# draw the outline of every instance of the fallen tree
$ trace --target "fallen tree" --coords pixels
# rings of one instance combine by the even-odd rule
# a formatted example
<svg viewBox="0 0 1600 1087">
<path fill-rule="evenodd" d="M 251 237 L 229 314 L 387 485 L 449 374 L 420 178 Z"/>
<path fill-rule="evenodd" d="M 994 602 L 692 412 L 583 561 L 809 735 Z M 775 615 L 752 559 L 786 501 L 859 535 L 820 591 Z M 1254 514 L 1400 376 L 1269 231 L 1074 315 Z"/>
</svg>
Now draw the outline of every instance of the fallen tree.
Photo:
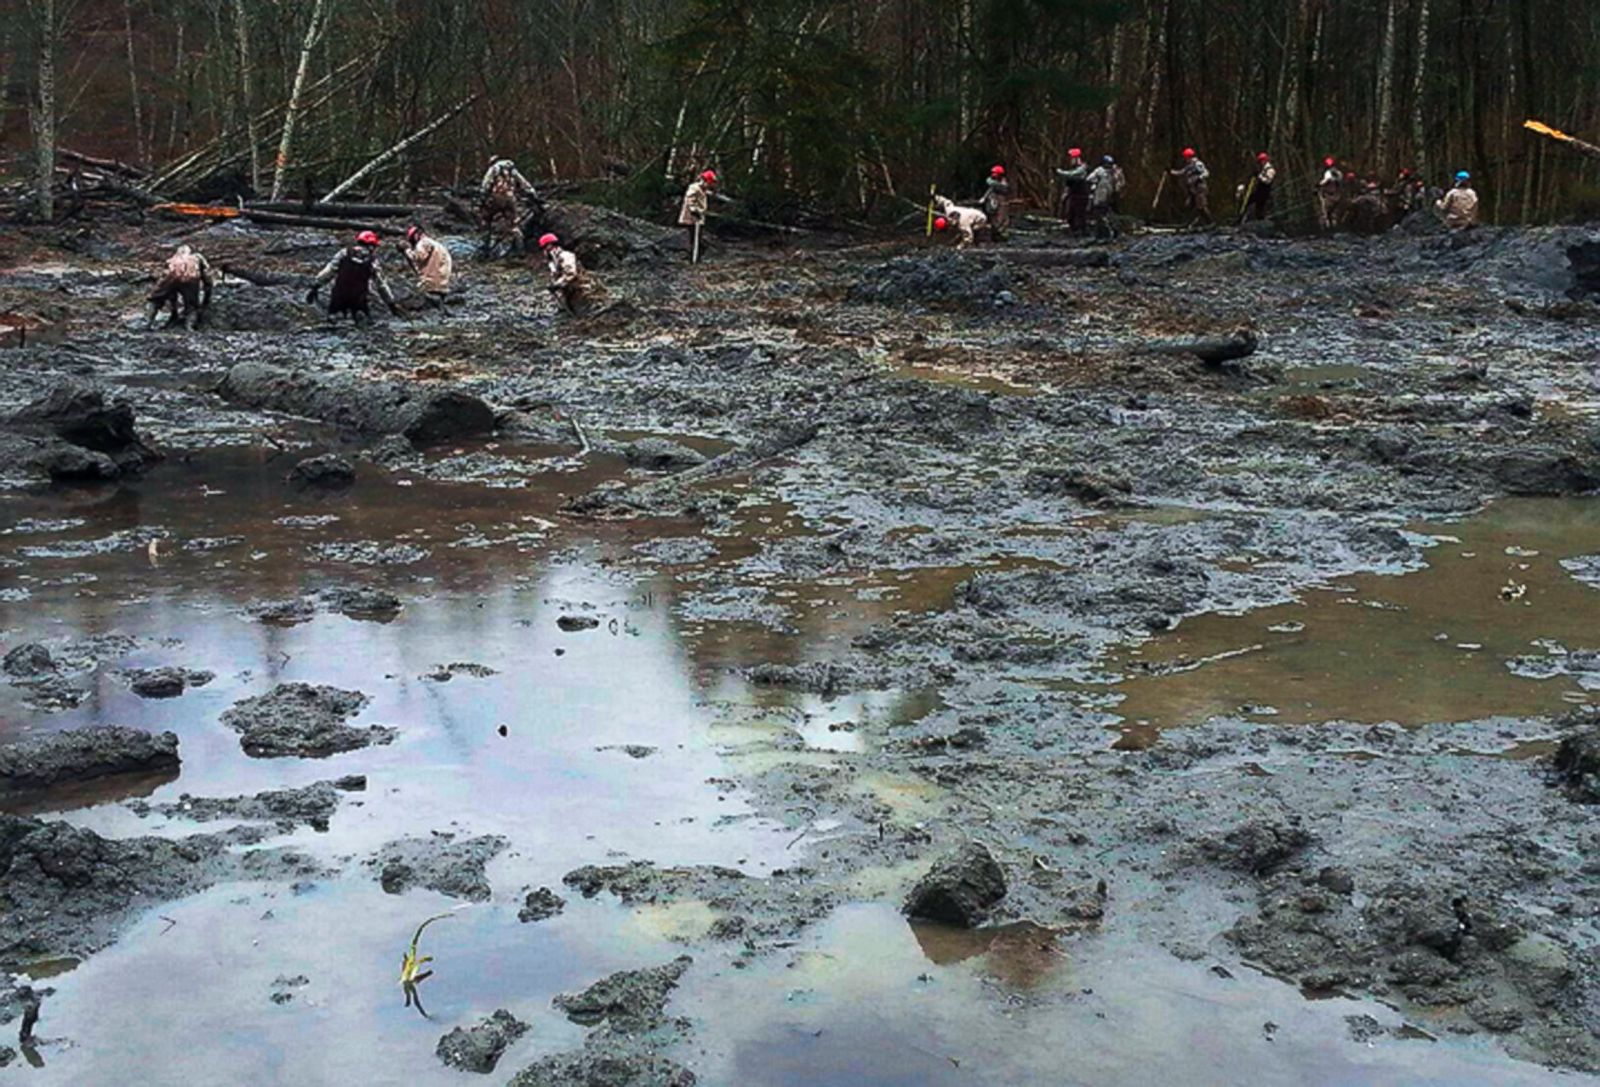
<svg viewBox="0 0 1600 1087">
<path fill-rule="evenodd" d="M 400 434 L 418 443 L 488 434 L 494 429 L 494 411 L 481 398 L 459 389 L 422 387 L 401 382 L 370 381 L 348 374 L 322 374 L 300 369 L 286 369 L 262 363 L 244 362 L 231 368 L 218 390 L 221 396 L 232 403 L 314 419 L 364 434 Z"/>
</svg>

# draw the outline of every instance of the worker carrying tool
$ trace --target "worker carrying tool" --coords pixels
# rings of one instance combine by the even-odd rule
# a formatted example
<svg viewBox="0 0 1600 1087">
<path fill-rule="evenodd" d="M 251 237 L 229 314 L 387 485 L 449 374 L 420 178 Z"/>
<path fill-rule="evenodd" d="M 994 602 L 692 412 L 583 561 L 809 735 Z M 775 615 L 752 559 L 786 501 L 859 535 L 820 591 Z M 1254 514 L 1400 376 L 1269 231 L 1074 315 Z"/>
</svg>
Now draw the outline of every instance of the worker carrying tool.
<svg viewBox="0 0 1600 1087">
<path fill-rule="evenodd" d="M 453 258 L 447 247 L 424 232 L 420 226 L 412 225 L 407 231 L 403 249 L 406 259 L 417 276 L 419 286 L 427 300 L 433 304 L 442 305 L 449 291 L 453 270 Z"/>
<path fill-rule="evenodd" d="M 539 240 L 539 245 L 546 258 L 549 279 L 547 288 L 565 311 L 574 316 L 581 316 L 586 310 L 591 287 L 590 278 L 575 253 L 562 247 L 557 236 L 552 233 L 545 233 Z"/>
<path fill-rule="evenodd" d="M 1179 178 L 1184 190 L 1187 205 L 1194 213 L 1196 222 L 1202 219 L 1209 224 L 1214 222 L 1209 209 L 1209 170 L 1193 148 L 1185 148 L 1182 153 L 1183 165 L 1178 169 L 1169 171 L 1170 176 Z"/>
<path fill-rule="evenodd" d="M 399 310 L 383 277 L 378 262 L 379 236 L 369 229 L 358 234 L 355 243 L 341 250 L 320 270 L 306 296 L 307 303 L 315 304 L 322 284 L 333 281 L 328 309 L 330 317 L 347 312 L 353 319 L 369 316 L 369 295 L 374 290 L 394 315 L 399 316 Z"/>
<path fill-rule="evenodd" d="M 1458 171 L 1454 179 L 1454 186 L 1437 202 L 1436 207 L 1447 227 L 1452 230 L 1465 230 L 1478 225 L 1479 198 L 1471 184 L 1470 174 L 1466 171 Z"/>
<path fill-rule="evenodd" d="M 193 329 L 201 312 L 210 304 L 213 288 L 212 268 L 204 257 L 187 245 L 180 245 L 166 262 L 163 274 L 147 300 L 149 304 L 145 327 L 152 328 L 163 306 L 170 306 L 169 324 L 181 323 L 186 329 Z"/>
<path fill-rule="evenodd" d="M 687 228 L 689 236 L 689 254 L 691 263 L 698 263 L 703 253 L 703 228 L 708 216 L 710 202 L 714 199 L 726 203 L 728 198 L 715 191 L 720 179 L 714 170 L 706 169 L 687 187 L 682 200 L 678 221 L 680 226 Z"/>
<path fill-rule="evenodd" d="M 536 189 L 508 158 L 493 157 L 480 183 L 480 216 L 484 233 L 483 248 L 485 255 L 491 254 L 498 243 L 508 254 L 520 250 L 525 242 L 522 227 L 524 216 L 522 198 L 526 197 L 536 202 L 538 198 Z"/>
<path fill-rule="evenodd" d="M 937 196 L 933 201 L 938 215 L 934 222 L 935 231 L 947 232 L 953 228 L 957 235 L 956 249 L 966 249 L 972 246 L 978 231 L 986 230 L 990 225 L 987 216 L 980 209 L 957 205 L 947 197 Z"/>
<path fill-rule="evenodd" d="M 1074 234 L 1084 234 L 1087 230 L 1091 198 L 1090 173 L 1084 161 L 1081 149 L 1072 147 L 1068 152 L 1068 165 L 1064 168 L 1058 168 L 1055 173 L 1063 185 L 1067 223 Z"/>
<path fill-rule="evenodd" d="M 1012 190 L 1003 165 L 996 164 L 991 169 L 985 184 L 985 191 L 979 205 L 981 209 L 989 219 L 991 231 L 996 240 L 1002 240 L 1009 225 L 1009 199 Z"/>
<path fill-rule="evenodd" d="M 1241 219 L 1265 220 L 1270 216 L 1272 193 L 1276 178 L 1276 169 L 1268 153 L 1264 151 L 1256 155 L 1256 171 L 1250 181 L 1244 186 L 1241 194 L 1244 198 Z"/>
</svg>

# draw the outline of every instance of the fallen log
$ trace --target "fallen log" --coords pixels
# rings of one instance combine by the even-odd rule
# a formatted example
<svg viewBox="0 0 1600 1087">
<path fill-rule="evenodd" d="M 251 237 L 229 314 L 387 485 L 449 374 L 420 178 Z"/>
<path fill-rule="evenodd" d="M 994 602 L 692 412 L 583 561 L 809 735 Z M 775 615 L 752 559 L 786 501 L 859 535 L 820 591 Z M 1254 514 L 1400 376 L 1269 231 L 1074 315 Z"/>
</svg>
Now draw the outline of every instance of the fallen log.
<svg viewBox="0 0 1600 1087">
<path fill-rule="evenodd" d="M 59 146 L 56 150 L 57 157 L 101 170 L 117 173 L 132 179 L 140 179 L 147 176 L 144 170 L 116 160 L 94 157 Z"/>
<path fill-rule="evenodd" d="M 1536 120 L 1526 120 L 1523 127 L 1528 130 L 1566 144 L 1579 152 L 1592 157 L 1600 158 L 1600 147 L 1554 128 Z"/>
<path fill-rule="evenodd" d="M 1253 330 L 1245 328 L 1225 336 L 1187 339 L 1168 339 L 1151 341 L 1134 348 L 1136 354 L 1178 355 L 1192 355 L 1204 362 L 1214 364 L 1244 358 L 1254 353 L 1258 346 L 1258 338 Z"/>
<path fill-rule="evenodd" d="M 325 195 L 320 203 L 326 204 L 362 180 L 384 163 L 397 156 L 411 146 L 442 126 L 477 101 L 480 95 L 475 92 L 457 103 L 444 113 L 372 159 L 355 173 L 337 185 Z"/>
<path fill-rule="evenodd" d="M 289 226 L 317 228 L 333 231 L 351 231 L 358 232 L 368 230 L 381 234 L 402 235 L 403 229 L 359 220 L 299 214 L 283 213 L 257 210 L 247 206 L 239 214 L 250 221 L 264 225 Z"/>
<path fill-rule="evenodd" d="M 365 203 L 286 201 L 247 202 L 244 206 L 247 211 L 329 217 L 393 218 L 401 217 L 415 217 L 438 212 L 439 208 L 426 205 Z"/>
<path fill-rule="evenodd" d="M 240 214 L 239 209 L 235 207 L 168 202 L 154 205 L 149 209 L 152 213 L 186 218 L 229 219 L 237 218 Z"/>
<path fill-rule="evenodd" d="M 313 280 L 311 276 L 258 271 L 249 267 L 225 262 L 219 266 L 224 275 L 233 277 L 256 286 L 268 287 L 287 286 L 304 289 L 310 286 Z"/>
<path fill-rule="evenodd" d="M 1007 248 L 995 251 L 996 256 L 1010 264 L 1034 267 L 1103 268 L 1111 264 L 1110 254 L 1103 249 L 1067 248 Z"/>
<path fill-rule="evenodd" d="M 427 387 L 396 381 L 370 381 L 351 374 L 322 374 L 300 369 L 286 369 L 261 363 L 247 362 L 232 366 L 218 390 L 223 399 L 236 404 L 310 418 L 364 434 L 400 434 L 418 443 L 488 434 L 494 427 L 495 413 L 481 398 L 458 389 Z"/>
</svg>

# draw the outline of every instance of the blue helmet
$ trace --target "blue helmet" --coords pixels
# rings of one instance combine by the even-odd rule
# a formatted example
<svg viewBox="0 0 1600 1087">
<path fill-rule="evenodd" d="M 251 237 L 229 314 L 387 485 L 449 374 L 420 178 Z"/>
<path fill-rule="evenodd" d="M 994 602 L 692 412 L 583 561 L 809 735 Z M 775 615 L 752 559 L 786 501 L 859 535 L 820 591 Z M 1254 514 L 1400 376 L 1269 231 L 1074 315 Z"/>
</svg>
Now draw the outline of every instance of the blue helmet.
<svg viewBox="0 0 1600 1087">
<path fill-rule="evenodd" d="M 1470 175 L 1466 170 L 1456 172 L 1455 179 L 1457 183 L 1470 181 Z"/>
<path fill-rule="evenodd" d="M 1104 165 L 1113 165 L 1116 163 L 1112 155 L 1106 155 L 1102 157 Z"/>
</svg>

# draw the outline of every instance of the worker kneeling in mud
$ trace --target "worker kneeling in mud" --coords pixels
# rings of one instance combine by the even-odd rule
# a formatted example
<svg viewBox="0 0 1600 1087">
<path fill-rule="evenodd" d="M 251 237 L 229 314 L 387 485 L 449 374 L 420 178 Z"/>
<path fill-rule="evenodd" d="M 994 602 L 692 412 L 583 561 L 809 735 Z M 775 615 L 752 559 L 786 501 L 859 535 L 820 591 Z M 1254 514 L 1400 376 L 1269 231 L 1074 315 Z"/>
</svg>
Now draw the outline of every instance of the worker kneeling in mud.
<svg viewBox="0 0 1600 1087">
<path fill-rule="evenodd" d="M 209 306 L 213 289 L 213 280 L 210 265 L 202 255 L 194 251 L 187 245 L 181 245 L 167 261 L 163 275 L 147 300 L 150 306 L 145 327 L 154 327 L 156 318 L 163 306 L 171 306 L 169 324 L 182 322 L 185 328 L 192 329 L 200 311 Z"/>
<path fill-rule="evenodd" d="M 449 292 L 453 269 L 453 258 L 447 247 L 424 232 L 419 226 L 413 225 L 407 231 L 405 244 L 403 250 L 407 260 L 418 278 L 418 285 L 427 301 L 432 304 L 442 306 Z"/>
<path fill-rule="evenodd" d="M 973 244 L 977 232 L 987 230 L 989 225 L 988 217 L 980 209 L 956 205 L 947 197 L 939 196 L 934 201 L 938 216 L 935 222 L 935 229 L 943 233 L 953 228 L 957 235 L 956 249 L 967 249 Z"/>
<path fill-rule="evenodd" d="M 564 249 L 556 235 L 547 233 L 539 239 L 539 244 L 546 257 L 549 277 L 548 289 L 564 310 L 573 316 L 581 316 L 586 312 L 593 283 L 574 252 Z"/>
<path fill-rule="evenodd" d="M 373 289 L 394 315 L 399 316 L 399 311 L 378 265 L 379 236 L 371 230 L 360 232 L 354 244 L 343 249 L 318 273 L 314 284 L 307 293 L 306 300 L 315 305 L 322 284 L 333 281 L 328 309 L 330 317 L 346 312 L 354 319 L 358 316 L 369 316 L 369 294 Z"/>
</svg>

